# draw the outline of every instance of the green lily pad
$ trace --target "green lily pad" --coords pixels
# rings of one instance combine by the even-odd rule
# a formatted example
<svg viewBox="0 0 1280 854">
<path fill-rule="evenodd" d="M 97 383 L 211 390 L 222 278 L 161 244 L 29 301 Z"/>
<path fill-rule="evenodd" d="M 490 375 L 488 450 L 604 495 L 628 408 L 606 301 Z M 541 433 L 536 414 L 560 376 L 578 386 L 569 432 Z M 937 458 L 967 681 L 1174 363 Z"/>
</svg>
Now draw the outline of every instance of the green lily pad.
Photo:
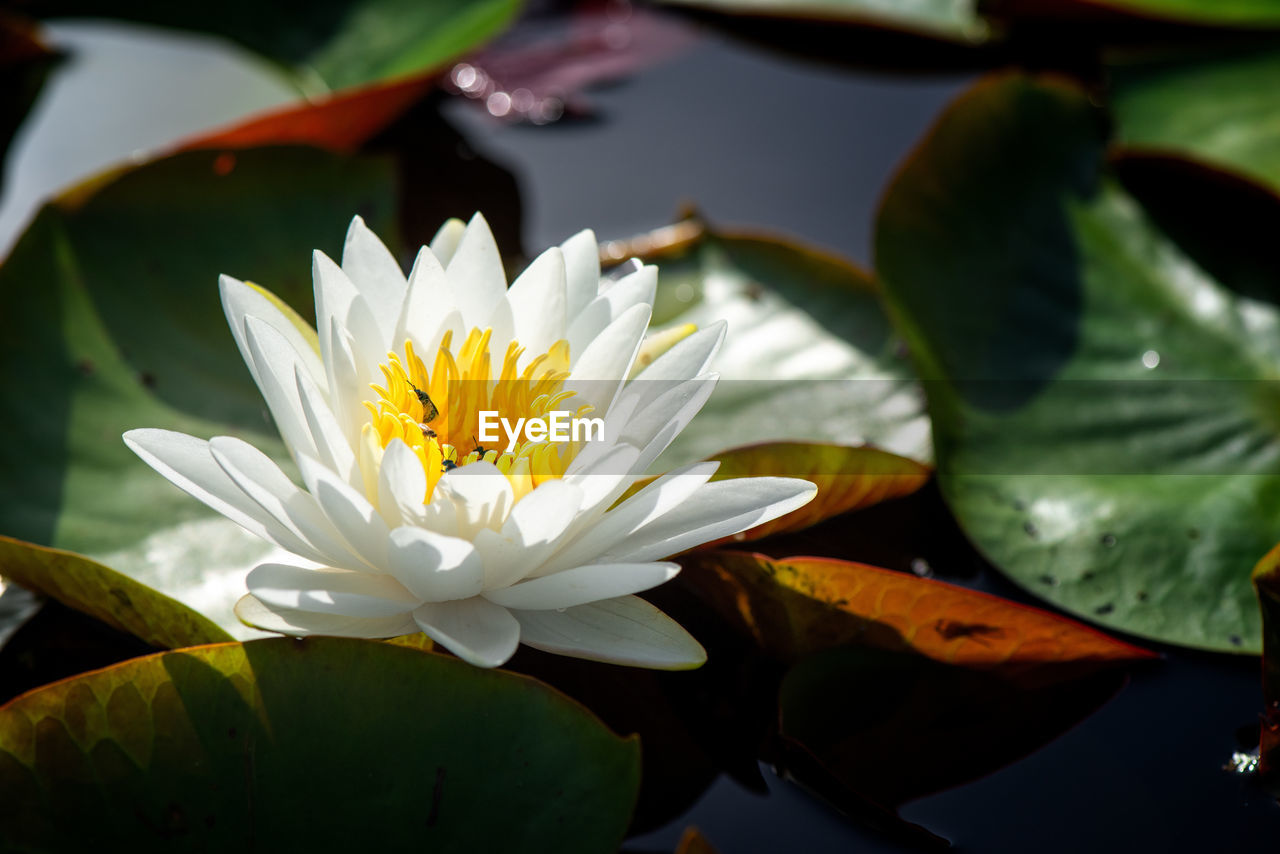
<svg viewBox="0 0 1280 854">
<path fill-rule="evenodd" d="M 302 641 L 278 639 L 203 647 L 141 658 L 28 693 L 0 709 L 0 844 L 7 850 L 361 850 L 374 835 L 381 844 L 447 851 L 615 851 L 625 831 L 639 783 L 639 742 L 615 736 L 586 710 L 534 680 L 502 672 L 479 670 L 455 659 L 375 642 L 319 638 Z"/>
<path fill-rule="evenodd" d="M 44 18 L 112 18 L 225 37 L 283 67 L 307 88 L 344 88 L 431 69 L 482 44 L 503 29 L 519 11 L 520 0 L 321 0 L 304 6 L 236 1 L 215 5 L 147 2 L 143 0 L 113 3 L 106 11 L 102 4 L 77 0 L 36 0 L 23 6 L 24 13 Z"/>
<path fill-rule="evenodd" d="M 1104 167 L 1103 121 L 1082 91 L 1062 81 L 1009 75 L 986 81 L 959 99 L 908 162 L 886 197 L 878 224 L 877 261 L 886 291 L 925 380 L 934 425 L 940 487 L 964 530 L 985 554 L 1025 588 L 1082 617 L 1145 637 L 1215 650 L 1257 651 L 1260 627 L 1248 571 L 1280 530 L 1280 401 L 1274 381 L 1280 373 L 1280 316 L 1273 301 L 1232 291 L 1193 261 Z M 1239 255 L 1271 251 L 1268 246 L 1235 245 Z"/>
<path fill-rule="evenodd" d="M 121 433 L 136 427 L 164 427 L 203 437 L 238 435 L 280 460 L 288 459 L 225 323 L 216 285 L 218 273 L 253 279 L 295 306 L 311 306 L 310 251 L 317 247 L 337 256 L 352 213 L 359 212 L 383 236 L 394 239 L 394 171 L 385 159 L 336 157 L 307 149 L 276 148 L 236 152 L 233 169 L 215 168 L 218 152 L 196 152 L 169 157 L 71 193 L 43 209 L 0 270 L 0 416 L 8 432 L 0 456 L 0 533 L 29 543 L 77 552 L 176 598 L 241 638 L 249 634 L 230 611 L 248 570 L 265 556 L 269 546 L 161 479 L 122 444 Z M 42 590 L 49 585 L 29 575 L 23 580 Z"/>
<path fill-rule="evenodd" d="M 1161 153 L 1189 157 L 1258 182 L 1280 193 L 1280 137 L 1273 120 L 1280 108 L 1280 49 L 1262 50 L 1198 53 L 1190 57 L 1182 55 L 1157 61 L 1117 63 L 1112 66 L 1112 107 L 1117 119 L 1119 144 L 1137 153 Z"/>
<path fill-rule="evenodd" d="M 906 2 L 891 0 L 662 0 L 672 5 L 684 6 L 731 14 L 806 19 L 889 28 L 931 37 L 970 43 L 980 43 L 989 37 L 989 27 L 977 12 L 977 0 L 913 0 Z"/>
<path fill-rule="evenodd" d="M 159 648 L 173 648 L 229 641 L 231 636 L 204 616 L 150 587 L 76 553 L 42 547 L 0 536 L 0 574 L 28 588 L 52 597 Z"/>
<path fill-rule="evenodd" d="M 851 263 L 830 253 L 772 236 L 718 233 L 699 228 L 692 240 L 646 254 L 661 266 L 652 324 L 671 327 L 692 323 L 702 327 L 723 319 L 727 324 L 726 340 L 711 367 L 721 378 L 708 403 L 675 441 L 658 464 L 659 469 L 716 455 L 726 447 L 768 441 L 832 442 L 849 445 L 868 443 L 911 459 L 928 460 L 929 432 L 921 391 L 899 337 L 890 326 L 875 280 Z M 644 239 L 631 245 L 643 249 Z"/>
<path fill-rule="evenodd" d="M 1280 25 L 1280 8 L 1271 0 L 1068 0 L 1067 8 L 1075 7 L 1082 14 L 1105 12 L 1120 13 L 1146 19 L 1184 24 L 1238 28 L 1268 28 Z M 1045 0 L 1012 0 L 1013 7 L 1023 3 L 1032 8 Z M 1060 2 L 1043 3 L 1051 9 L 1062 9 Z"/>
</svg>

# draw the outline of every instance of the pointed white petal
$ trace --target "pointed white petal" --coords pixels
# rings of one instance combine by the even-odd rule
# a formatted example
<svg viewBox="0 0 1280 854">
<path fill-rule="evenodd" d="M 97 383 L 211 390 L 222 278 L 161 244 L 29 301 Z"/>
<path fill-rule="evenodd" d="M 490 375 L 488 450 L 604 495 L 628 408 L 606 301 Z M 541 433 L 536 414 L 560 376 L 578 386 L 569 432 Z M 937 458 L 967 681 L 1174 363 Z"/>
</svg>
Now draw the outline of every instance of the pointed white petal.
<svg viewBox="0 0 1280 854">
<path fill-rule="evenodd" d="M 623 561 L 644 561 L 670 556 L 707 542 L 734 534 L 783 515 L 808 503 L 816 493 L 816 487 L 810 482 L 794 478 L 752 477 L 706 483 L 674 509 L 641 527 L 600 556 L 600 560 Z"/>
<path fill-rule="evenodd" d="M 597 295 L 600 283 L 599 248 L 594 233 L 590 230 L 584 230 L 565 241 L 561 246 L 566 266 L 567 285 L 566 296 L 566 322 L 570 323 Z"/>
<path fill-rule="evenodd" d="M 353 617 L 386 617 L 411 612 L 419 601 L 392 576 L 333 569 L 317 569 L 277 563 L 265 563 L 253 569 L 247 577 L 247 586 L 255 598 L 268 607 L 337 614 Z"/>
<path fill-rule="evenodd" d="M 673 578 L 679 571 L 679 565 L 672 563 L 612 563 L 576 567 L 542 577 L 524 581 L 507 588 L 485 592 L 485 597 L 495 603 L 514 610 L 542 610 L 561 609 L 637 593 L 659 585 Z"/>
<path fill-rule="evenodd" d="M 341 267 L 357 288 L 371 310 L 375 321 L 386 339 L 390 339 L 399 315 L 406 289 L 406 280 L 398 262 L 382 242 L 366 225 L 361 217 L 356 216 L 352 219 L 345 241 Z"/>
<path fill-rule="evenodd" d="M 414 611 L 414 617 L 423 632 L 461 658 L 476 666 L 496 667 L 506 662 L 515 651 L 520 635 L 520 626 L 510 612 L 479 597 L 460 601 L 424 604 Z"/>
<path fill-rule="evenodd" d="M 437 489 L 453 502 L 457 516 L 460 536 L 471 540 L 479 530 L 485 528 L 500 530 L 514 504 L 514 494 L 509 481 L 491 462 L 477 462 L 452 470 L 438 482 Z"/>
<path fill-rule="evenodd" d="M 640 304 L 652 306 L 657 284 L 657 266 L 646 266 L 616 282 L 605 284 L 600 295 L 591 301 L 570 323 L 567 334 L 571 353 L 580 352 L 603 330 L 627 310 Z"/>
<path fill-rule="evenodd" d="M 247 594 L 236 603 L 235 612 L 240 621 L 254 628 L 296 636 L 315 635 L 362 638 L 388 638 L 417 632 L 419 629 L 410 612 L 386 617 L 355 617 L 339 614 L 313 612 L 269 606 L 255 598 L 252 594 Z"/>
<path fill-rule="evenodd" d="M 658 383 L 664 381 L 682 380 L 703 375 L 723 342 L 727 327 L 725 321 L 717 321 L 693 333 L 677 343 L 657 358 L 636 376 L 636 380 Z"/>
<path fill-rule="evenodd" d="M 385 448 L 379 472 L 378 489 L 379 512 L 391 524 L 416 524 L 422 519 L 427 486 L 426 474 L 418 457 L 401 439 L 394 438 Z"/>
<path fill-rule="evenodd" d="M 449 218 L 439 229 L 431 241 L 429 247 L 433 254 L 443 265 L 447 265 L 454 255 L 466 229 L 466 225 L 459 218 Z"/>
<path fill-rule="evenodd" d="M 607 413 L 623 380 L 628 374 L 648 324 L 651 308 L 647 305 L 637 305 L 627 310 L 600 333 L 575 360 L 570 376 L 565 382 L 565 388 L 574 390 L 581 401 L 593 405 L 598 416 Z"/>
<path fill-rule="evenodd" d="M 209 442 L 210 452 L 219 466 L 244 492 L 310 548 L 306 550 L 290 549 L 304 558 L 327 565 L 357 570 L 366 568 L 364 563 L 348 546 L 325 515 L 314 497 L 298 488 L 269 457 L 248 443 L 233 437 L 216 437 Z"/>
<path fill-rule="evenodd" d="M 659 383 L 668 387 L 663 392 L 646 403 L 637 405 L 636 414 L 618 428 L 619 440 L 644 448 L 672 425 L 677 436 L 704 406 L 716 387 L 718 375 L 708 374 L 680 383 Z M 633 382 L 620 395 L 620 399 L 637 384 Z M 646 387 L 640 393 L 647 394 L 655 389 Z"/>
<path fill-rule="evenodd" d="M 206 441 L 172 431 L 148 428 L 127 431 L 122 439 L 142 460 L 175 485 L 254 534 L 277 544 L 290 551 L 303 545 L 293 533 L 283 526 L 239 488 L 215 461 Z"/>
<path fill-rule="evenodd" d="M 482 561 L 474 546 L 468 541 L 412 526 L 404 526 L 391 531 L 390 572 L 421 601 L 438 602 L 466 599 L 478 595 L 484 587 L 484 574 Z"/>
<path fill-rule="evenodd" d="M 699 643 L 673 620 L 644 600 L 633 595 L 579 606 L 563 611 L 513 611 L 520 624 L 520 640 L 527 645 L 548 652 L 603 662 L 670 670 L 693 669 L 705 663 L 706 653 Z"/>
<path fill-rule="evenodd" d="M 372 569 L 385 572 L 387 567 L 389 529 L 373 507 L 362 494 L 340 479 L 332 472 L 310 458 L 300 456 L 297 460 L 300 472 L 309 491 L 317 500 L 325 515 L 350 546 Z"/>
<path fill-rule="evenodd" d="M 353 486 L 360 481 L 355 455 L 348 439 L 336 417 L 323 399 L 319 390 L 309 375 L 299 369 L 295 369 L 295 384 L 302 413 L 317 453 L 317 460 L 334 471 Z"/>
<path fill-rule="evenodd" d="M 297 353 L 299 361 L 321 389 L 327 388 L 326 376 L 320 354 L 313 343 L 298 327 L 302 320 L 289 317 L 259 289 L 228 276 L 222 275 L 219 281 L 221 300 L 230 329 L 242 356 L 255 380 L 259 380 L 249 352 L 244 332 L 244 319 L 251 315 L 267 323 L 277 330 Z"/>
<path fill-rule="evenodd" d="M 643 526 L 676 508 L 711 478 L 719 465 L 718 461 L 695 463 L 672 471 L 655 480 L 596 520 L 536 571 L 538 575 L 557 572 L 568 568 L 593 562 L 602 554 Z"/>
<path fill-rule="evenodd" d="M 452 298 L 443 266 L 429 248 L 423 247 L 418 254 L 410 274 L 395 331 L 392 337 L 391 349 L 399 350 L 406 338 L 411 338 L 417 347 L 426 347 L 439 331 L 442 317 L 452 310 Z M 423 349 L 424 357 L 429 358 L 432 351 Z"/>
<path fill-rule="evenodd" d="M 506 290 L 506 278 L 499 251 L 487 223 L 481 214 L 477 213 L 473 217 L 446 268 L 446 272 L 455 305 L 462 314 L 464 327 L 468 328 L 481 326 L 493 312 L 493 307 L 504 298 Z"/>
<path fill-rule="evenodd" d="M 514 322 L 515 337 L 526 350 L 526 354 L 531 358 L 548 350 L 552 344 L 566 336 L 566 271 L 564 255 L 557 246 L 540 254 L 516 280 L 508 291 L 507 296 Z"/>
<path fill-rule="evenodd" d="M 381 359 L 389 348 L 402 299 L 398 298 L 390 312 L 379 311 L 381 318 L 376 317 L 371 304 L 352 281 L 345 271 L 318 249 L 313 254 L 313 281 L 316 305 L 317 330 L 328 329 L 334 320 L 350 332 L 353 349 L 357 358 L 364 361 Z M 328 361 L 330 354 L 324 351 L 324 340 L 322 336 L 321 341 L 324 358 Z"/>
<path fill-rule="evenodd" d="M 296 370 L 302 367 L 296 352 L 275 328 L 251 315 L 245 319 L 245 336 L 258 381 L 259 388 L 282 438 L 294 456 L 301 454 L 316 457 L 320 456 L 302 410 L 297 389 Z"/>
</svg>

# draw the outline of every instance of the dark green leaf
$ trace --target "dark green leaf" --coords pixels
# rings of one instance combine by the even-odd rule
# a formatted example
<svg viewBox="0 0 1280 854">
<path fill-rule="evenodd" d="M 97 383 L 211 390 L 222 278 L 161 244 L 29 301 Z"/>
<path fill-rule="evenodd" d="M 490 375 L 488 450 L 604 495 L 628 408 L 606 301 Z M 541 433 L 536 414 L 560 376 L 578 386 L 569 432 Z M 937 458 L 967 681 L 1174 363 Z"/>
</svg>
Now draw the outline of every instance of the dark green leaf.
<svg viewBox="0 0 1280 854">
<path fill-rule="evenodd" d="M 168 158 L 75 192 L 44 208 L 0 271 L 0 416 L 7 431 L 0 453 L 0 531 L 17 539 L 79 552 L 183 601 L 233 632 L 244 632 L 229 608 L 243 590 L 243 574 L 262 558 L 269 546 L 177 490 L 134 456 L 119 438 L 126 429 L 158 426 L 201 436 L 240 435 L 280 459 L 286 456 L 224 320 L 216 286 L 219 272 L 252 279 L 306 312 L 312 307 L 309 255 L 316 246 L 336 256 L 352 213 L 359 213 L 394 245 L 392 168 L 383 160 L 338 158 L 310 150 L 281 148 L 237 152 L 231 171 L 214 168 L 220 154 L 202 151 Z M 47 583 L 30 574 L 23 580 L 43 590 Z"/>
<path fill-rule="evenodd" d="M 431 69 L 483 43 L 507 25 L 519 8 L 519 0 L 322 0 L 304 5 L 234 1 L 215 4 L 159 3 L 137 0 L 113 3 L 106 11 L 102 4 L 80 0 L 32 0 L 23 10 L 38 17 L 68 17 L 115 18 L 226 37 L 289 69 L 304 87 L 338 89 Z"/>
<path fill-rule="evenodd" d="M 275 639 L 178 651 L 138 659 L 27 694 L 0 710 L 0 837 L 6 850 L 362 850 L 370 844 L 444 851 L 609 851 L 621 842 L 639 781 L 638 743 L 615 736 L 583 709 L 532 679 L 472 667 L 455 659 L 375 642 L 337 639 Z"/>
<path fill-rule="evenodd" d="M 979 85 L 950 109 L 892 186 L 879 220 L 876 255 L 886 289 L 926 381 L 934 424 L 940 487 L 968 535 L 998 565 L 1026 588 L 1085 618 L 1151 638 L 1210 649 L 1256 651 L 1260 629 L 1247 571 L 1280 529 L 1280 397 L 1272 380 L 1280 367 L 1280 316 L 1272 299 L 1236 294 L 1199 267 L 1102 168 L 1101 120 L 1084 93 L 1062 82 L 1007 75 Z M 1270 252 L 1269 246 L 1239 245 L 1238 253 Z"/>
<path fill-rule="evenodd" d="M 1272 123 L 1280 108 L 1280 49 L 1237 51 L 1204 53 L 1151 62 L 1116 64 L 1112 69 L 1112 105 L 1117 118 L 1118 140 L 1122 146 L 1138 153 L 1160 152 L 1191 157 L 1259 182 L 1280 193 L 1280 137 Z"/>
</svg>

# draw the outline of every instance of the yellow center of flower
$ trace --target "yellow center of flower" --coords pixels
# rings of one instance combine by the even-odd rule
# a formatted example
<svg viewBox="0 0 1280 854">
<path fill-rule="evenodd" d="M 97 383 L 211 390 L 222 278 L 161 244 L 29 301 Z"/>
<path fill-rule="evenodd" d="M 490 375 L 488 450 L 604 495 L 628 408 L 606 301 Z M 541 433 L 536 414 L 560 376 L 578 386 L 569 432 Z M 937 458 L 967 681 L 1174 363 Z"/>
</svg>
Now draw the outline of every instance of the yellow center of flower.
<svg viewBox="0 0 1280 854">
<path fill-rule="evenodd" d="M 377 460 L 361 460 L 371 498 L 377 492 L 377 473 L 381 452 L 394 439 L 401 439 L 418 456 L 426 474 L 427 487 L 424 502 L 430 501 L 437 483 L 454 467 L 482 460 L 493 463 L 509 479 L 517 500 L 545 480 L 561 477 L 577 450 L 577 444 L 527 440 L 523 435 L 512 436 L 503 426 L 496 429 L 497 442 L 481 443 L 480 413 L 491 412 L 513 424 L 519 419 L 544 419 L 553 411 L 570 411 L 578 418 L 592 409 L 588 404 L 576 408 L 565 402 L 575 394 L 562 388 L 569 368 L 569 342 L 562 340 L 518 369 L 524 349 L 514 340 L 507 348 L 495 380 L 490 349 L 491 330 L 473 328 L 457 352 L 453 349 L 451 332 L 445 333 L 430 369 L 406 340 L 403 359 L 393 351 L 381 367 L 386 385 L 371 385 L 379 400 L 364 403 L 373 418 L 365 427 L 362 454 L 377 455 Z"/>
</svg>

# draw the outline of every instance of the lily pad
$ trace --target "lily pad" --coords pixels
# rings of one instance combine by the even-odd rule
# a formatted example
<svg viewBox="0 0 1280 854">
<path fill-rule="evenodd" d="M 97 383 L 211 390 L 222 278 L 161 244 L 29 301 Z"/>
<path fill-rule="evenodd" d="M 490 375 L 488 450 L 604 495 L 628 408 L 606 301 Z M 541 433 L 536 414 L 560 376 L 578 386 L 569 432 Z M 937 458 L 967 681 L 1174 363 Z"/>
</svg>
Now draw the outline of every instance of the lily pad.
<svg viewBox="0 0 1280 854">
<path fill-rule="evenodd" d="M 155 647 L 173 648 L 229 641 L 231 636 L 204 616 L 150 587 L 76 553 L 42 547 L 0 536 L 0 572 L 7 578 L 90 615 Z"/>
<path fill-rule="evenodd" d="M 101 4 L 79 0 L 36 0 L 23 6 L 24 13 L 43 18 L 111 18 L 225 37 L 283 67 L 302 87 L 317 91 L 355 86 L 435 68 L 477 46 L 504 29 L 520 8 L 519 0 L 321 0 L 302 7 L 286 4 L 266 4 L 234 0 L 213 6 L 198 4 L 160 4 L 139 0 L 112 3 L 107 11 Z"/>
<path fill-rule="evenodd" d="M 1157 22 L 1237 28 L 1268 28 L 1280 26 L 1280 8 L 1271 0 L 1066 0 L 1066 6 L 1056 0 L 1005 0 L 1012 9 L 1024 8 L 1033 12 L 1039 5 L 1059 14 L 1064 8 L 1081 16 L 1098 15 L 1106 13 L 1120 14 Z"/>
<path fill-rule="evenodd" d="M 1257 651 L 1260 625 L 1247 571 L 1280 531 L 1280 401 L 1273 381 L 1280 370 L 1280 315 L 1272 298 L 1237 293 L 1197 264 L 1105 168 L 1103 120 L 1084 92 L 1058 79 L 1007 75 L 979 84 L 949 109 L 891 186 L 878 222 L 877 261 L 889 300 L 925 380 L 935 432 L 940 487 L 962 526 L 981 551 L 1026 589 L 1088 619 L 1153 639 L 1223 651 Z M 1271 249 L 1239 240 L 1233 250 L 1244 258 Z"/>
<path fill-rule="evenodd" d="M 713 456 L 728 446 L 770 441 L 832 442 L 849 445 L 868 443 L 914 460 L 929 458 L 929 425 L 923 411 L 922 394 L 900 340 L 889 323 L 875 280 L 850 262 L 830 253 L 770 235 L 716 233 L 692 222 L 620 245 L 606 244 L 605 252 L 622 258 L 637 253 L 661 265 L 653 322 L 655 326 L 706 325 L 722 320 L 727 322 L 726 340 L 710 368 L 721 376 L 711 399 L 661 459 L 658 469 Z"/>
<path fill-rule="evenodd" d="M 233 170 L 220 169 L 217 152 L 192 152 L 155 162 L 67 193 L 41 211 L 0 271 L 0 412 L 9 435 L 0 450 L 0 534 L 81 554 L 175 597 L 241 638 L 248 633 L 230 611 L 248 570 L 265 556 L 268 546 L 161 479 L 123 445 L 121 433 L 139 426 L 165 427 L 204 437 L 222 434 L 241 436 L 281 460 L 287 457 L 223 319 L 215 278 L 221 272 L 255 280 L 295 306 L 311 306 L 309 256 L 315 246 L 337 255 L 352 212 L 360 212 L 379 233 L 394 241 L 394 182 L 392 165 L 383 159 L 334 157 L 314 150 L 282 148 L 237 151 Z M 26 562 L 29 584 L 44 590 L 57 582 L 40 578 L 38 554 Z"/>
<path fill-rule="evenodd" d="M 1163 153 L 1189 157 L 1258 182 L 1280 193 L 1280 137 L 1271 121 L 1280 109 L 1280 50 L 1273 49 L 1202 52 L 1188 56 L 1184 54 L 1155 61 L 1114 63 L 1111 68 L 1112 108 L 1117 118 L 1118 142 L 1126 151 L 1139 154 Z"/>
<path fill-rule="evenodd" d="M 965 43 L 981 43 L 990 36 L 988 25 L 978 13 L 976 0 L 910 0 L 906 2 L 891 0 L 662 0 L 672 5 L 684 6 L 737 15 L 808 19 L 828 23 L 850 24 L 905 31 L 910 33 Z"/>
<path fill-rule="evenodd" d="M 0 838 L 7 850 L 82 851 L 88 847 L 139 850 L 359 850 L 375 831 L 380 844 L 462 851 L 600 851 L 616 849 L 623 836 L 639 782 L 638 743 L 615 736 L 583 708 L 533 680 L 502 672 L 482 671 L 455 659 L 380 643 L 339 639 L 274 639 L 191 649 L 141 658 L 32 692 L 0 708 Z"/>
<path fill-rule="evenodd" d="M 1019 678 L 1041 665 L 1135 661 L 1154 657 L 1150 652 L 1108 637 L 1092 629 L 1053 614 L 954 585 L 857 563 L 817 557 L 769 558 L 760 554 L 721 550 L 681 558 L 683 583 L 772 657 L 791 662 L 817 652 L 852 643 L 897 652 L 910 652 L 947 664 L 994 671 Z"/>
<path fill-rule="evenodd" d="M 774 442 L 729 449 L 713 456 L 721 464 L 712 480 L 766 476 L 799 477 L 814 483 L 818 489 L 816 497 L 802 508 L 729 538 L 735 543 L 803 529 L 836 515 L 868 507 L 883 501 L 911 494 L 923 486 L 930 476 L 930 469 L 921 463 L 868 446 L 853 447 L 824 443 Z"/>
</svg>

